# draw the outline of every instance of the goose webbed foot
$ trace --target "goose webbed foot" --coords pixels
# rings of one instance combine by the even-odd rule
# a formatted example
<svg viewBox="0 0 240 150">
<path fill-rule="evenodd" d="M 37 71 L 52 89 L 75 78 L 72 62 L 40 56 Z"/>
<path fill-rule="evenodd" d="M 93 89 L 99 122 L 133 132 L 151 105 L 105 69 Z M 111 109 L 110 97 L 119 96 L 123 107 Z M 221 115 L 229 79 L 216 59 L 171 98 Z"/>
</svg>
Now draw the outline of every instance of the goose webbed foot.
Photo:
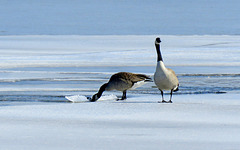
<svg viewBox="0 0 240 150">
<path fill-rule="evenodd" d="M 115 101 L 123 100 L 126 100 L 126 98 L 119 98 Z"/>
<path fill-rule="evenodd" d="M 158 103 L 167 103 L 167 101 L 163 100 L 162 101 L 158 101 Z"/>
<path fill-rule="evenodd" d="M 117 101 L 120 100 L 126 100 L 127 99 L 126 95 L 126 91 L 123 91 L 123 94 L 121 99 L 117 99 Z"/>
<path fill-rule="evenodd" d="M 158 103 L 172 103 L 172 101 L 171 100 L 167 101 L 163 100 L 162 101 L 158 101 Z"/>
</svg>

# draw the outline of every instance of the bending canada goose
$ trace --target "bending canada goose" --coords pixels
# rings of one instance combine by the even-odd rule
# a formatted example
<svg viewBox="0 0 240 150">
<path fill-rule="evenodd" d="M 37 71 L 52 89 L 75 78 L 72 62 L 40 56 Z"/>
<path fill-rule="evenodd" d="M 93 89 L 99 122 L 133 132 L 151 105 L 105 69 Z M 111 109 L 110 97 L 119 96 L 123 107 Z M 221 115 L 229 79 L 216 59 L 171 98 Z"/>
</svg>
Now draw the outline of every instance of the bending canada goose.
<svg viewBox="0 0 240 150">
<path fill-rule="evenodd" d="M 160 49 L 160 43 L 161 41 L 159 37 L 157 37 L 155 41 L 155 45 L 157 53 L 157 63 L 156 70 L 154 76 L 154 81 L 156 85 L 161 92 L 162 98 L 162 102 L 172 103 L 171 98 L 172 100 L 172 93 L 173 91 L 177 91 L 178 89 L 179 84 L 178 79 L 175 73 L 172 69 L 166 68 L 163 62 L 163 61 Z M 165 101 L 163 95 L 163 90 L 170 90 L 170 99 L 169 101 Z"/>
<path fill-rule="evenodd" d="M 151 81 L 151 78 L 146 75 L 142 74 L 137 74 L 126 72 L 118 72 L 120 73 L 113 74 L 108 82 L 108 83 L 103 84 L 100 88 L 98 92 L 99 93 L 94 94 L 90 100 L 92 102 L 94 102 L 98 100 L 101 96 L 104 91 L 108 91 L 115 90 L 122 91 L 123 93 L 122 98 L 117 100 L 123 100 L 127 98 L 126 95 L 126 91 L 129 89 L 133 88 L 138 83 L 141 81 L 145 82 L 146 81 Z"/>
</svg>

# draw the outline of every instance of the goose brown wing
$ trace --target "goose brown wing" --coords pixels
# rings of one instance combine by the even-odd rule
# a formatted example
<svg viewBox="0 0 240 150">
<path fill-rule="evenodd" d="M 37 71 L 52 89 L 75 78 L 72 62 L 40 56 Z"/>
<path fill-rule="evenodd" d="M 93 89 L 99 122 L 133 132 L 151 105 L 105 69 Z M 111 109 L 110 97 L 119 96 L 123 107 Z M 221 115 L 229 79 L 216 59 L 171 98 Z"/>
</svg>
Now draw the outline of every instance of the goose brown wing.
<svg viewBox="0 0 240 150">
<path fill-rule="evenodd" d="M 129 80 L 130 80 L 134 83 L 141 81 L 144 81 L 149 80 L 150 82 L 151 78 L 146 75 L 142 74 L 138 74 L 130 73 L 129 76 Z"/>
<path fill-rule="evenodd" d="M 143 80 L 147 81 L 151 81 L 151 78 L 149 76 L 142 74 L 135 74 L 137 79 L 138 79 L 137 83 L 139 81 L 143 81 Z"/>
<path fill-rule="evenodd" d="M 169 68 L 166 69 L 168 70 L 173 74 L 176 76 L 175 72 L 171 69 Z"/>
<path fill-rule="evenodd" d="M 143 74 L 136 74 L 128 72 L 120 72 L 115 74 L 109 79 L 112 80 L 125 80 L 125 81 L 134 83 L 145 80 L 151 80 L 151 78 Z"/>
</svg>

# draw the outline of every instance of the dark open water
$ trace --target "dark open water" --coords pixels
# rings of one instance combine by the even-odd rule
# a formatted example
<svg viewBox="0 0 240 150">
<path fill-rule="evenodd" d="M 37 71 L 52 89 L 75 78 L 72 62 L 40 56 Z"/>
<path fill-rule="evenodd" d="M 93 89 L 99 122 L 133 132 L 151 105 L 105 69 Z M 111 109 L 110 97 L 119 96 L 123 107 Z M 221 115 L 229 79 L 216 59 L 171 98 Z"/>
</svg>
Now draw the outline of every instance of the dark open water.
<svg viewBox="0 0 240 150">
<path fill-rule="evenodd" d="M 41 68 L 20 68 L 0 69 L 0 103 L 4 104 L 14 102 L 68 102 L 65 97 L 67 95 L 77 95 L 77 94 L 89 96 L 95 93 L 102 84 L 108 81 L 109 77 L 114 73 L 122 71 L 140 73 L 144 73 L 152 76 L 155 70 L 155 66 L 145 67 L 137 66 L 139 67 L 81 67 Z M 237 66 L 229 67 L 187 67 L 176 66 L 171 68 L 177 73 L 179 79 L 180 85 L 179 91 L 173 94 L 219 94 L 240 93 L 240 67 Z M 144 94 L 161 94 L 152 82 L 134 90 L 127 92 L 134 95 L 139 93 Z M 121 96 L 121 92 L 107 92 Z"/>
</svg>

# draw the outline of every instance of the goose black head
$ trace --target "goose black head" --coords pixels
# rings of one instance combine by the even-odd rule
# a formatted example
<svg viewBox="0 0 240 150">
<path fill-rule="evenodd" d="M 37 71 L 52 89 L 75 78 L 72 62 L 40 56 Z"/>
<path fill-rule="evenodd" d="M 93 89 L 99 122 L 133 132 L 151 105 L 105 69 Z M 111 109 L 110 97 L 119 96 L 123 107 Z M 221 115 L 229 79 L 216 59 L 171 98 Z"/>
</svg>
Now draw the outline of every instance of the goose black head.
<svg viewBox="0 0 240 150">
<path fill-rule="evenodd" d="M 155 41 L 155 44 L 160 44 L 161 42 L 160 38 L 158 36 Z"/>
<path fill-rule="evenodd" d="M 99 98 L 97 94 L 94 94 L 90 100 L 92 102 L 94 102 L 98 100 Z"/>
</svg>

